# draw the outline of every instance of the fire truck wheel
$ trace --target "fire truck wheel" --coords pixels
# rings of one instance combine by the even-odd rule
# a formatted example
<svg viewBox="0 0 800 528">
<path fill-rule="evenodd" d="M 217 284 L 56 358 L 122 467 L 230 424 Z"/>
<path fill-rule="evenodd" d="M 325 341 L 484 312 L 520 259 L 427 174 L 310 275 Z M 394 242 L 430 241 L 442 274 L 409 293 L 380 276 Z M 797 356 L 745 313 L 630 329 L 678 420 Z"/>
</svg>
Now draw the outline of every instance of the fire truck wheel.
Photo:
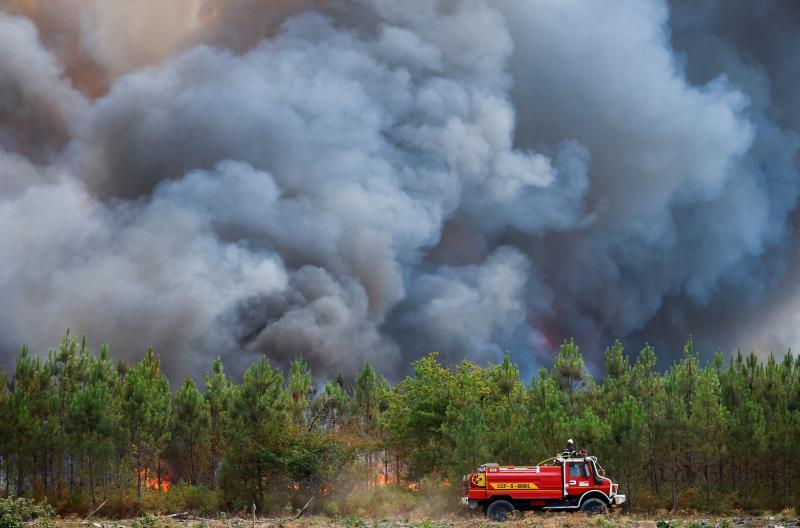
<svg viewBox="0 0 800 528">
<path fill-rule="evenodd" d="M 513 516 L 514 509 L 512 504 L 504 500 L 496 500 L 489 505 L 486 511 L 487 517 L 495 521 L 502 522 L 509 519 Z"/>
<path fill-rule="evenodd" d="M 607 504 L 601 500 L 597 498 L 590 498 L 583 502 L 580 508 L 581 511 L 589 515 L 604 514 L 608 512 Z"/>
</svg>

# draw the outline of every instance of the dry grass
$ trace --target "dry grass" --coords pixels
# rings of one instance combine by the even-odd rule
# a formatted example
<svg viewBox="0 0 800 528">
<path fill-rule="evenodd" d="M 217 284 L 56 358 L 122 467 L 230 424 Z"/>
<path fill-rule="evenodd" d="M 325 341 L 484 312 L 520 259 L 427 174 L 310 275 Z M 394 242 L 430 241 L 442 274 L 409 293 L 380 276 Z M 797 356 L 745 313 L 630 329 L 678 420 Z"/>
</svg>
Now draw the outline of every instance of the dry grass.
<svg viewBox="0 0 800 528">
<path fill-rule="evenodd" d="M 616 528 L 748 528 L 782 526 L 799 526 L 795 510 L 788 508 L 778 514 L 758 517 L 723 517 L 717 518 L 692 515 L 672 516 L 664 515 L 650 516 L 628 515 L 617 513 L 605 516 L 588 517 L 579 513 L 528 513 L 504 524 L 490 522 L 481 516 L 463 517 L 450 514 L 438 519 L 405 518 L 373 519 L 349 516 L 343 517 L 333 517 L 314 515 L 297 519 L 286 517 L 257 518 L 255 523 L 248 517 L 222 517 L 210 519 L 193 516 L 171 517 L 149 517 L 136 519 L 118 520 L 92 519 L 91 523 L 82 523 L 80 519 L 58 519 L 52 522 L 53 528 L 329 528 L 500 528 Z"/>
</svg>

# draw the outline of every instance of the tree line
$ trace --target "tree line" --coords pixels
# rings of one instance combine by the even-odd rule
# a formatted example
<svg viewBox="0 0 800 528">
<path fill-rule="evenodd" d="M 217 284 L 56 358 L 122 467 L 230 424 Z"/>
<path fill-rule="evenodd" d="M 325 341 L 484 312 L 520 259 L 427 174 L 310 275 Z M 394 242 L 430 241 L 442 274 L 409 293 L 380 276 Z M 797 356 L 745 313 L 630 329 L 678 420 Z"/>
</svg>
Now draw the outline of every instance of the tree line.
<svg viewBox="0 0 800 528">
<path fill-rule="evenodd" d="M 572 340 L 563 342 L 551 368 L 542 368 L 532 380 L 525 382 L 507 354 L 500 363 L 480 366 L 466 360 L 455 366 L 442 365 L 435 352 L 412 363 L 412 374 L 393 386 L 367 363 L 352 381 L 339 378 L 317 385 L 305 361 L 296 358 L 286 373 L 259 357 L 237 383 L 227 375 L 219 358 L 200 384 L 189 378 L 173 391 L 152 349 L 136 364 L 114 363 L 105 344 L 94 354 L 82 340 L 66 335 L 58 348 L 40 358 L 22 347 L 12 374 L 0 374 L 0 494 L 45 498 L 63 510 L 94 505 L 107 498 L 126 493 L 140 502 L 147 493 L 165 493 L 174 484 L 213 491 L 220 507 L 237 510 L 255 503 L 261 512 L 316 496 L 318 506 L 343 489 L 375 489 L 389 485 L 412 494 L 420 481 L 437 482 L 456 499 L 462 476 L 484 462 L 530 466 L 558 452 L 569 437 L 595 456 L 629 497 L 629 507 L 641 510 L 686 508 L 699 510 L 772 509 L 798 505 L 800 468 L 794 461 L 794 441 L 800 437 L 800 359 L 787 352 L 782 360 L 738 353 L 725 361 L 720 353 L 704 364 L 688 340 L 681 358 L 664 372 L 657 371 L 655 349 L 647 345 L 632 358 L 618 341 L 605 350 L 605 375 L 597 380 L 589 374 L 578 346 Z"/>
</svg>

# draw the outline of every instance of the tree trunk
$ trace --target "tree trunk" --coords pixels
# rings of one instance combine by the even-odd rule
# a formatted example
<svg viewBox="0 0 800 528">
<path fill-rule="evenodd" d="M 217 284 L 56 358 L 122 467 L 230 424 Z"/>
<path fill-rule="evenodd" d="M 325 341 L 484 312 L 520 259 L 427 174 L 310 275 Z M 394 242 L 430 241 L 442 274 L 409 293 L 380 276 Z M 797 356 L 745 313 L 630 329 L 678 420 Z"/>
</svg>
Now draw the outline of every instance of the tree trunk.
<svg viewBox="0 0 800 528">
<path fill-rule="evenodd" d="M 17 461 L 16 459 L 17 466 L 17 483 L 16 490 L 17 496 L 22 497 L 23 495 L 23 475 L 22 473 L 23 469 L 22 456 L 20 451 L 18 448 L 17 455 Z"/>
<path fill-rule="evenodd" d="M 745 463 L 744 466 L 744 470 L 742 479 L 742 485 L 744 492 L 744 506 L 747 507 L 749 506 L 749 464 Z"/>
<path fill-rule="evenodd" d="M 371 453 L 367 452 L 366 456 L 367 468 L 367 489 L 371 489 L 372 487 L 372 474 L 371 457 Z"/>
<path fill-rule="evenodd" d="M 264 494 L 263 487 L 263 479 L 262 470 L 260 464 L 258 464 L 257 469 L 257 489 L 258 495 L 257 500 L 254 500 L 254 503 L 261 506 Z"/>
<path fill-rule="evenodd" d="M 5 495 L 8 496 L 10 495 L 10 482 L 11 478 L 10 465 L 10 456 L 7 452 L 3 457 L 3 461 L 5 466 Z"/>
<path fill-rule="evenodd" d="M 137 497 L 140 502 L 142 495 L 141 482 L 141 456 L 137 447 L 136 458 L 136 465 L 137 487 Z"/>
<path fill-rule="evenodd" d="M 633 501 L 634 494 L 633 491 L 633 480 L 630 475 L 630 467 L 626 472 L 626 477 L 628 492 L 628 500 Z"/>
<path fill-rule="evenodd" d="M 654 449 L 651 448 L 650 455 L 651 478 L 651 482 L 652 488 L 655 494 L 658 495 L 659 491 L 658 479 L 657 470 L 657 464 L 656 457 Z"/>
<path fill-rule="evenodd" d="M 686 464 L 685 468 L 686 474 L 687 482 L 689 486 L 694 486 L 693 458 L 691 453 L 687 453 L 685 462 Z"/>
<path fill-rule="evenodd" d="M 47 497 L 49 489 L 48 483 L 47 464 L 47 449 L 43 447 L 42 451 L 42 455 L 41 462 L 42 460 L 41 471 L 41 475 L 43 483 L 44 493 Z"/>
<path fill-rule="evenodd" d="M 212 452 L 210 467 L 210 490 L 214 490 L 216 486 L 216 480 L 215 480 L 217 465 L 217 458 L 216 454 Z"/>
<path fill-rule="evenodd" d="M 399 488 L 401 484 L 400 473 L 400 455 L 399 450 L 395 453 L 396 473 L 396 483 Z"/>
<path fill-rule="evenodd" d="M 59 450 L 58 454 L 56 467 L 54 469 L 56 480 L 55 484 L 56 488 L 56 497 L 60 499 L 63 490 L 64 470 L 64 454 L 63 450 Z"/>
<path fill-rule="evenodd" d="M 92 506 L 96 506 L 96 498 L 95 493 L 93 460 L 90 455 L 88 467 L 89 471 L 89 484 L 91 492 L 91 496 Z"/>
<path fill-rule="evenodd" d="M 195 458 L 194 453 L 194 447 L 191 443 L 189 448 L 190 464 L 190 482 L 193 486 L 197 484 L 196 479 Z"/>
<path fill-rule="evenodd" d="M 72 495 L 74 491 L 74 458 L 72 454 L 70 452 L 69 459 L 69 470 L 70 474 L 69 481 L 69 486 L 70 494 Z"/>
<path fill-rule="evenodd" d="M 161 468 L 160 453 L 157 458 L 157 472 L 156 476 L 157 484 L 157 490 L 161 490 Z"/>
<path fill-rule="evenodd" d="M 388 454 L 386 449 L 384 447 L 384 457 L 383 455 L 384 461 L 384 484 L 388 484 L 389 475 L 389 471 L 388 466 L 389 468 Z"/>
<path fill-rule="evenodd" d="M 677 472 L 678 470 L 676 461 L 673 461 L 672 474 L 672 507 L 671 511 L 675 512 L 676 508 L 676 494 Z"/>
<path fill-rule="evenodd" d="M 33 450 L 31 457 L 31 488 L 32 494 L 35 494 L 37 486 L 35 481 L 38 476 L 38 463 L 39 459 L 38 459 L 36 450 Z"/>
</svg>

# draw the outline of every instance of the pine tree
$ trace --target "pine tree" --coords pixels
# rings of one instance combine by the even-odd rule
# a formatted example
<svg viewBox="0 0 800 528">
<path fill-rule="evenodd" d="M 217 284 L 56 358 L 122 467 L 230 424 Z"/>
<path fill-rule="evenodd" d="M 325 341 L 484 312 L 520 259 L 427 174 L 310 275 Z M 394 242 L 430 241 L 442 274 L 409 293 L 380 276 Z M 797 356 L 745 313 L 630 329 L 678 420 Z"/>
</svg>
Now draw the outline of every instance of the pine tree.
<svg viewBox="0 0 800 528">
<path fill-rule="evenodd" d="M 378 435 L 380 423 L 379 402 L 379 390 L 378 377 L 376 372 L 369 362 L 366 362 L 358 374 L 355 381 L 355 404 L 361 430 L 362 448 L 366 458 L 367 482 L 370 486 L 374 483 L 373 470 L 375 453 L 378 449 Z"/>
<path fill-rule="evenodd" d="M 541 446 L 535 456 L 543 458 L 551 456 L 559 452 L 563 446 L 565 439 L 569 437 L 569 426 L 565 409 L 563 395 L 554 378 L 546 369 L 542 368 L 539 372 L 539 377 L 533 379 L 529 388 L 527 399 L 531 421 L 532 437 L 535 445 Z"/>
<path fill-rule="evenodd" d="M 747 508 L 751 507 L 751 500 L 753 495 L 754 477 L 757 477 L 756 468 L 766 457 L 767 435 L 767 429 L 763 409 L 754 401 L 745 401 L 738 409 L 733 418 L 735 426 L 732 433 L 732 456 L 741 462 L 742 466 L 740 487 L 742 491 L 743 506 Z"/>
<path fill-rule="evenodd" d="M 612 468 L 619 473 L 627 493 L 633 501 L 634 497 L 634 486 L 638 473 L 647 458 L 645 420 L 644 411 L 638 401 L 633 396 L 625 395 L 622 401 L 618 401 L 610 408 L 608 422 L 609 438 L 608 453 Z"/>
<path fill-rule="evenodd" d="M 173 446 L 176 451 L 184 454 L 184 459 L 188 462 L 189 470 L 189 482 L 194 485 L 198 484 L 198 475 L 204 451 L 208 449 L 210 421 L 209 403 L 204 399 L 191 378 L 187 378 L 175 395 L 172 422 L 172 436 Z"/>
<path fill-rule="evenodd" d="M 122 391 L 123 415 L 128 428 L 130 442 L 135 462 L 137 496 L 141 501 L 142 491 L 142 476 L 146 477 L 151 464 L 155 463 L 157 483 L 161 487 L 161 455 L 170 439 L 171 399 L 171 391 L 167 380 L 160 370 L 160 361 L 149 348 L 144 359 L 137 365 L 126 372 Z"/>
<path fill-rule="evenodd" d="M 571 398 L 574 391 L 585 386 L 588 376 L 585 364 L 578 345 L 571 338 L 569 341 L 565 341 L 561 344 L 559 354 L 556 356 L 552 371 L 555 378 L 560 388 L 568 392 Z"/>
<path fill-rule="evenodd" d="M 644 412 L 647 438 L 645 443 L 648 451 L 648 466 L 651 490 L 657 495 L 659 494 L 658 457 L 656 449 L 656 437 L 658 433 L 659 415 L 660 411 L 659 402 L 664 400 L 662 395 L 663 385 L 661 376 L 655 371 L 656 365 L 656 356 L 654 347 L 647 344 L 640 352 L 631 371 L 631 394 L 637 398 Z"/>
<path fill-rule="evenodd" d="M 36 447 L 31 440 L 37 438 L 38 424 L 32 408 L 32 402 L 38 382 L 39 362 L 29 356 L 27 347 L 23 346 L 15 364 L 15 373 L 9 385 L 9 393 L 6 399 L 6 410 L 5 414 L 8 420 L 7 429 L 11 431 L 9 442 L 11 448 L 10 452 L 16 474 L 15 494 L 19 496 L 25 495 L 24 485 L 26 473 L 29 469 L 29 461 Z"/>
<path fill-rule="evenodd" d="M 688 427 L 689 419 L 685 403 L 676 371 L 672 369 L 664 377 L 664 391 L 659 393 L 660 399 L 658 403 L 660 411 L 657 437 L 659 442 L 658 451 L 667 462 L 671 485 L 671 495 L 672 511 L 677 508 L 677 491 L 679 471 L 685 456 L 686 432 Z"/>
<path fill-rule="evenodd" d="M 276 369 L 272 369 L 267 358 L 260 358 L 245 372 L 242 384 L 234 390 L 231 409 L 224 428 L 228 447 L 223 464 L 223 487 L 230 497 L 241 499 L 241 493 L 247 493 L 250 501 L 262 507 L 265 496 L 265 479 L 269 474 L 285 468 L 285 460 L 289 442 L 288 432 L 291 422 L 291 398 L 285 387 L 282 373 Z"/>
<path fill-rule="evenodd" d="M 224 425 L 231 407 L 233 394 L 233 385 L 225 373 L 221 359 L 217 357 L 213 364 L 212 372 L 205 375 L 205 399 L 208 404 L 210 422 L 209 426 L 209 472 L 210 476 L 209 480 L 211 489 L 216 489 L 216 475 L 224 450 Z"/>
<path fill-rule="evenodd" d="M 98 464 L 103 470 L 114 454 L 114 441 L 119 427 L 117 410 L 112 398 L 116 379 L 111 364 L 107 360 L 108 347 L 102 347 L 99 358 L 88 362 L 88 379 L 78 385 L 70 397 L 68 405 L 68 429 L 75 440 L 75 446 L 82 459 L 86 458 L 91 500 L 93 505 L 97 502 L 95 493 L 96 483 L 96 475 Z"/>
<path fill-rule="evenodd" d="M 56 387 L 56 399 L 58 422 L 57 437 L 53 439 L 53 451 L 50 457 L 55 466 L 52 470 L 55 474 L 55 494 L 57 498 L 61 496 L 64 477 L 68 479 L 68 491 L 70 495 L 74 492 L 75 480 L 75 466 L 74 439 L 69 430 L 69 406 L 82 376 L 83 366 L 78 354 L 79 343 L 76 338 L 70 337 L 69 328 L 63 337 L 58 350 L 51 351 L 48 360 Z M 85 352 L 85 340 L 82 341 L 82 352 Z"/>
<path fill-rule="evenodd" d="M 505 353 L 502 363 L 490 370 L 491 379 L 490 383 L 497 395 L 488 400 L 493 405 L 487 405 L 491 423 L 491 438 L 493 459 L 501 463 L 510 464 L 519 464 L 520 456 L 531 451 L 529 426 L 524 400 L 524 390 L 519 375 L 519 370 L 511 363 L 509 354 Z"/>
<path fill-rule="evenodd" d="M 489 461 L 491 455 L 486 441 L 489 431 L 481 406 L 473 402 L 465 407 L 461 414 L 461 420 L 453 427 L 448 429 L 448 434 L 453 444 L 452 457 L 450 465 L 451 469 L 451 478 L 457 478 L 466 473 L 473 471 L 481 464 Z"/>
<path fill-rule="evenodd" d="M 683 359 L 672 367 L 675 377 L 675 386 L 678 391 L 678 396 L 682 401 L 687 422 L 684 426 L 688 427 L 692 422 L 696 395 L 700 382 L 700 376 L 699 357 L 694 353 L 693 342 L 690 336 L 683 349 Z M 694 486 L 695 455 L 693 448 L 691 435 L 683 434 L 681 441 L 681 448 L 684 457 L 683 464 L 687 482 L 689 486 Z"/>
<path fill-rule="evenodd" d="M 306 427 L 308 419 L 307 415 L 314 389 L 311 373 L 307 364 L 304 360 L 298 358 L 291 362 L 290 369 L 289 389 L 291 396 L 291 405 L 293 421 L 299 427 Z"/>
<path fill-rule="evenodd" d="M 457 389 L 457 382 L 453 372 L 438 363 L 436 352 L 418 360 L 413 363 L 414 376 L 407 378 L 396 388 L 397 398 L 393 399 L 389 411 L 389 423 L 395 424 L 404 435 L 402 440 L 408 448 L 408 476 L 413 479 L 426 475 L 438 470 L 445 470 L 449 458 L 443 438 L 443 427 L 452 396 Z"/>
<path fill-rule="evenodd" d="M 720 441 L 724 436 L 726 429 L 727 413 L 721 402 L 719 381 L 716 371 L 710 367 L 702 370 L 698 386 L 693 396 L 694 400 L 692 404 L 693 413 L 689 425 L 694 442 L 692 450 L 702 465 L 702 475 L 706 497 L 706 509 L 711 511 L 711 488 L 712 472 L 720 458 L 724 456 L 724 445 Z"/>
</svg>

